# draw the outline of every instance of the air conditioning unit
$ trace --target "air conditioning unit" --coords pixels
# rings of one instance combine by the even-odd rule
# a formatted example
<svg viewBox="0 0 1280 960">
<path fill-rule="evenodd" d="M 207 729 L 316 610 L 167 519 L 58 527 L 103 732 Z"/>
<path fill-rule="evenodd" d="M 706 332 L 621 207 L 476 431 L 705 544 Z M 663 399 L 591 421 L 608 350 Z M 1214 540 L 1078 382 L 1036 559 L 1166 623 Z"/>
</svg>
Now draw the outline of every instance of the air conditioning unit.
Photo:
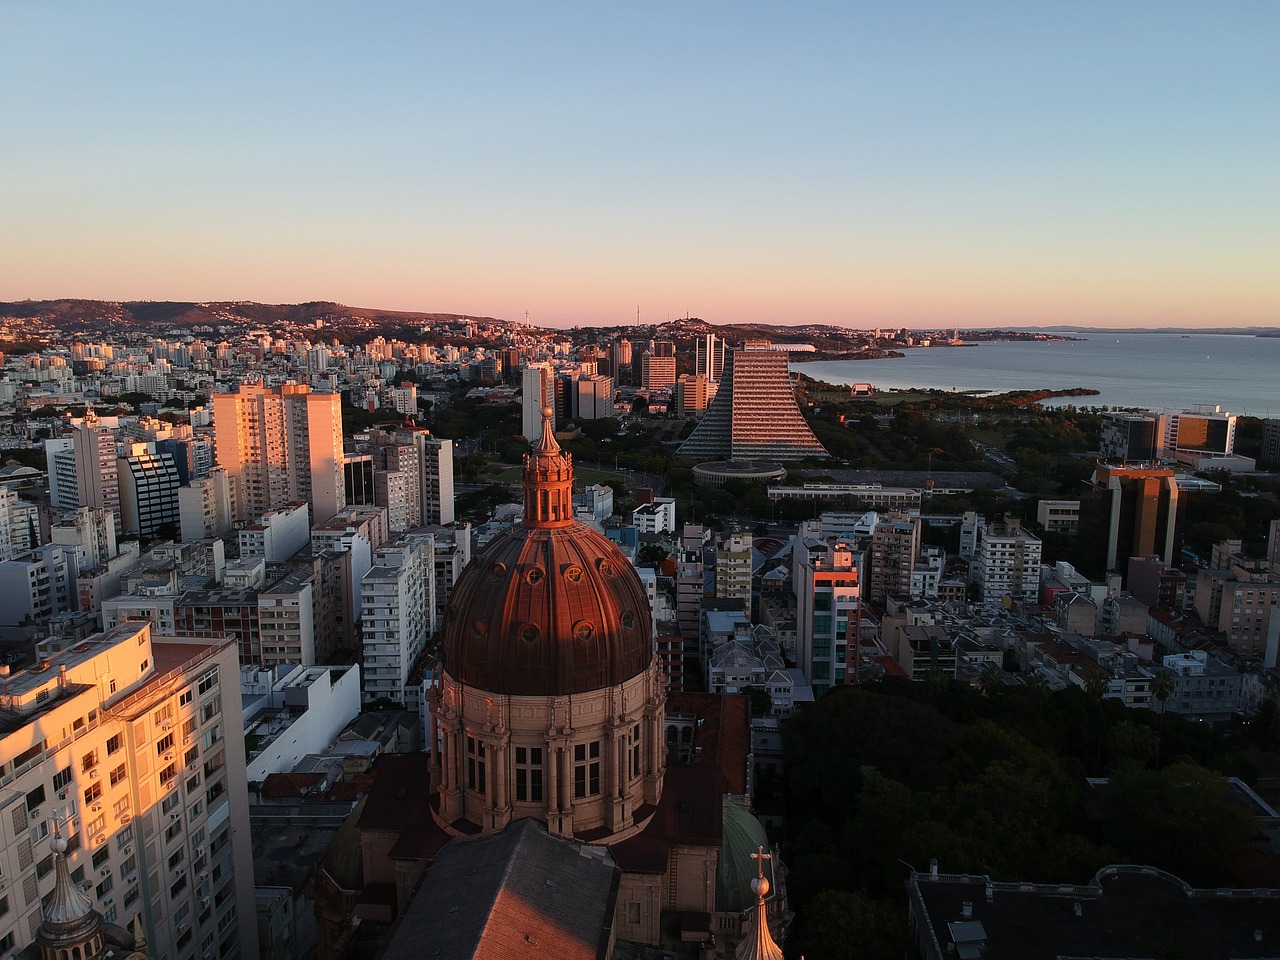
<svg viewBox="0 0 1280 960">
<path fill-rule="evenodd" d="M 104 907 L 111 907 L 114 903 L 114 899 L 111 897 L 105 897 L 101 902 Z"/>
<path fill-rule="evenodd" d="M 100 775 L 99 769 L 95 766 L 88 771 L 89 777 L 92 779 L 98 779 Z"/>
<path fill-rule="evenodd" d="M 102 802 L 96 802 L 92 804 L 91 808 L 93 812 L 100 812 L 102 808 Z"/>
<path fill-rule="evenodd" d="M 66 787 L 57 792 L 59 799 L 64 800 L 68 799 L 69 791 Z"/>
<path fill-rule="evenodd" d="M 94 885 L 91 881 L 83 881 L 80 885 L 80 889 L 84 892 L 88 892 L 94 889 Z"/>
<path fill-rule="evenodd" d="M 94 843 L 97 845 L 101 845 L 106 839 L 105 834 L 98 834 L 94 839 Z"/>
<path fill-rule="evenodd" d="M 181 813 L 174 813 L 170 815 L 171 817 L 171 821 L 176 821 L 180 819 Z"/>
<path fill-rule="evenodd" d="M 130 813 L 126 811 L 118 815 L 119 821 L 123 824 L 129 823 L 132 818 Z"/>
<path fill-rule="evenodd" d="M 171 749 L 164 754 L 164 758 L 166 761 L 170 761 L 174 759 L 175 755 L 175 751 Z"/>
<path fill-rule="evenodd" d="M 132 845 L 127 845 L 120 851 L 124 856 L 128 856 L 132 854 Z"/>
<path fill-rule="evenodd" d="M 172 724 L 171 720 L 164 720 L 160 725 L 162 730 L 167 730 L 171 728 Z"/>
<path fill-rule="evenodd" d="M 110 875 L 111 871 L 109 868 L 100 869 L 100 876 L 105 878 Z"/>
<path fill-rule="evenodd" d="M 28 818 L 37 821 L 41 819 L 41 812 L 39 808 L 28 810 Z"/>
</svg>

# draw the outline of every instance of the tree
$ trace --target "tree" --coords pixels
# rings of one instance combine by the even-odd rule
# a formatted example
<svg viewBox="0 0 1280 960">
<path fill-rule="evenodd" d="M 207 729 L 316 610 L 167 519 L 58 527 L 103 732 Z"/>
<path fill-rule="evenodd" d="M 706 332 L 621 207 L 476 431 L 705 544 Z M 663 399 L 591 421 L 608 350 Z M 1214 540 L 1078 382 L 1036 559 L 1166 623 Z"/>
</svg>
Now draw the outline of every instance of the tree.
<svg viewBox="0 0 1280 960">
<path fill-rule="evenodd" d="M 995 695 L 1004 686 L 1004 672 L 1000 666 L 993 662 L 988 662 L 982 669 L 980 677 L 980 685 L 984 695 L 990 697 Z"/>
<path fill-rule="evenodd" d="M 826 890 L 816 896 L 805 910 L 798 935 L 804 955 L 835 960 L 900 960 L 906 948 L 906 929 L 894 904 L 884 900 L 874 900 L 861 893 L 838 890 Z"/>
<path fill-rule="evenodd" d="M 1127 862 L 1149 864 L 1168 870 L 1194 886 L 1215 886 L 1232 881 L 1231 860 L 1245 849 L 1255 829 L 1251 814 L 1233 800 L 1223 775 L 1193 764 L 1177 763 L 1159 771 L 1139 770 L 1122 771 L 1113 776 L 1102 798 L 1102 808 L 1107 818 L 1105 829 L 1112 843 L 1127 856 Z"/>
<path fill-rule="evenodd" d="M 1157 767 L 1159 764 L 1159 756 L 1162 745 L 1163 731 L 1167 701 L 1176 689 L 1176 679 L 1173 673 L 1166 669 L 1157 670 L 1152 680 L 1152 692 L 1159 705 L 1158 737 L 1156 761 Z"/>
</svg>

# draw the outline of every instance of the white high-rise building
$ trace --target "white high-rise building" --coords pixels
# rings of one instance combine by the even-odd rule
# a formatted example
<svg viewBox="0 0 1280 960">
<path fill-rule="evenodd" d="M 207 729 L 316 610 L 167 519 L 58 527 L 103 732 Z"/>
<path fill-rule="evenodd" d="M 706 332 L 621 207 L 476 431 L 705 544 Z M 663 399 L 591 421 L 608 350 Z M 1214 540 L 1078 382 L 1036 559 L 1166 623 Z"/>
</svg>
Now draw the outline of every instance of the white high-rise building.
<svg viewBox="0 0 1280 960">
<path fill-rule="evenodd" d="M 1019 600 L 1034 602 L 1039 595 L 1041 552 L 1041 541 L 1022 527 L 1018 521 L 1010 519 L 1001 524 L 993 523 L 982 525 L 974 569 L 983 602 L 999 601 L 1007 595 Z"/>
<path fill-rule="evenodd" d="M 44 440 L 44 445 L 49 483 L 51 505 L 56 510 L 73 510 L 80 505 L 78 494 L 74 441 L 72 435 Z"/>
<path fill-rule="evenodd" d="M 139 921 L 151 956 L 229 960 L 258 957 L 238 662 L 234 641 L 153 636 L 151 623 L 130 622 L 61 650 L 49 648 L 35 667 L 8 675 L 0 701 L 7 717 L 0 739 L 0 786 L 7 801 L 0 833 L 0 861 L 4 867 L 0 941 L 12 947 L 29 944 L 42 919 L 41 900 L 53 891 L 57 872 L 47 843 L 52 820 L 68 841 L 67 868 L 82 893 L 107 923 L 125 926 Z"/>
<path fill-rule="evenodd" d="M 421 455 L 422 477 L 421 482 L 422 524 L 427 525 L 437 524 L 446 525 L 454 522 L 455 516 L 453 465 L 453 444 L 451 440 L 425 436 L 421 441 Z"/>
<path fill-rule="evenodd" d="M 532 363 L 522 367 L 522 436 L 531 441 L 539 437 L 542 431 L 542 408 L 550 406 L 553 410 L 552 427 L 555 427 L 554 400 L 554 371 L 549 363 Z"/>
<path fill-rule="evenodd" d="M 118 417 L 99 417 L 90 409 L 83 418 L 71 420 L 77 483 L 77 505 L 111 510 L 114 515 L 117 535 L 122 532 L 122 524 L 117 443 Z"/>
<path fill-rule="evenodd" d="M 414 710 L 421 706 L 421 690 L 408 683 L 412 669 L 432 632 L 435 601 L 435 574 L 434 539 L 430 536 L 411 536 L 381 546 L 374 554 L 373 565 L 361 580 L 362 629 L 364 658 L 362 672 L 365 701 L 388 699 Z"/>
<path fill-rule="evenodd" d="M 226 471 L 220 467 L 214 467 L 207 477 L 192 480 L 190 484 L 179 488 L 178 497 L 181 538 L 185 541 L 219 537 L 229 532 L 236 514 L 233 495 L 234 485 Z"/>
</svg>

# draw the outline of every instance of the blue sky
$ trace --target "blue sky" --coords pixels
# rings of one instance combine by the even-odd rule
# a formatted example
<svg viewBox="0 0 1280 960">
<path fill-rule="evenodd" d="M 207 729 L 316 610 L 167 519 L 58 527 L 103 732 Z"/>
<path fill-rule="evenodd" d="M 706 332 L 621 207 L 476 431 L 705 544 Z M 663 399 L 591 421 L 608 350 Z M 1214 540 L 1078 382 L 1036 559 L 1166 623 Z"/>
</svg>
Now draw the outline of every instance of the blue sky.
<svg viewBox="0 0 1280 960">
<path fill-rule="evenodd" d="M 1062 323 L 1212 325 L 1280 322 L 1280 3 L 991 3 L 987 2 L 782 4 L 48 3 L 0 1 L 0 156 L 0 298 L 336 300 L 355 305 L 471 313 L 563 325 L 696 315 L 709 320 L 928 326 Z"/>
</svg>

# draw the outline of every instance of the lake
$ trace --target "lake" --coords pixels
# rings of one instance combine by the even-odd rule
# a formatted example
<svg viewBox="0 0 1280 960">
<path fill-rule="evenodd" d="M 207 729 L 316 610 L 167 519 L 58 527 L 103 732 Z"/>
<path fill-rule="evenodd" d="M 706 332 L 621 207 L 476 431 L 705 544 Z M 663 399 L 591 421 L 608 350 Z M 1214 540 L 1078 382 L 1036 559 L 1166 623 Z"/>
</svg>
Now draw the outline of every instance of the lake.
<svg viewBox="0 0 1280 960">
<path fill-rule="evenodd" d="M 1069 334 L 1082 338 L 1071 341 L 1028 341 L 981 343 L 962 347 L 911 348 L 905 357 L 862 361 L 821 361 L 792 364 L 791 368 L 819 380 L 842 384 L 869 382 L 879 391 L 916 388 L 992 391 L 1086 388 L 1098 390 L 1098 396 L 1059 398 L 1045 403 L 1158 409 L 1216 403 L 1229 412 L 1261 417 L 1280 416 L 1280 339 L 1218 334 L 1140 334 L 1118 331 L 1113 334 Z"/>
</svg>

